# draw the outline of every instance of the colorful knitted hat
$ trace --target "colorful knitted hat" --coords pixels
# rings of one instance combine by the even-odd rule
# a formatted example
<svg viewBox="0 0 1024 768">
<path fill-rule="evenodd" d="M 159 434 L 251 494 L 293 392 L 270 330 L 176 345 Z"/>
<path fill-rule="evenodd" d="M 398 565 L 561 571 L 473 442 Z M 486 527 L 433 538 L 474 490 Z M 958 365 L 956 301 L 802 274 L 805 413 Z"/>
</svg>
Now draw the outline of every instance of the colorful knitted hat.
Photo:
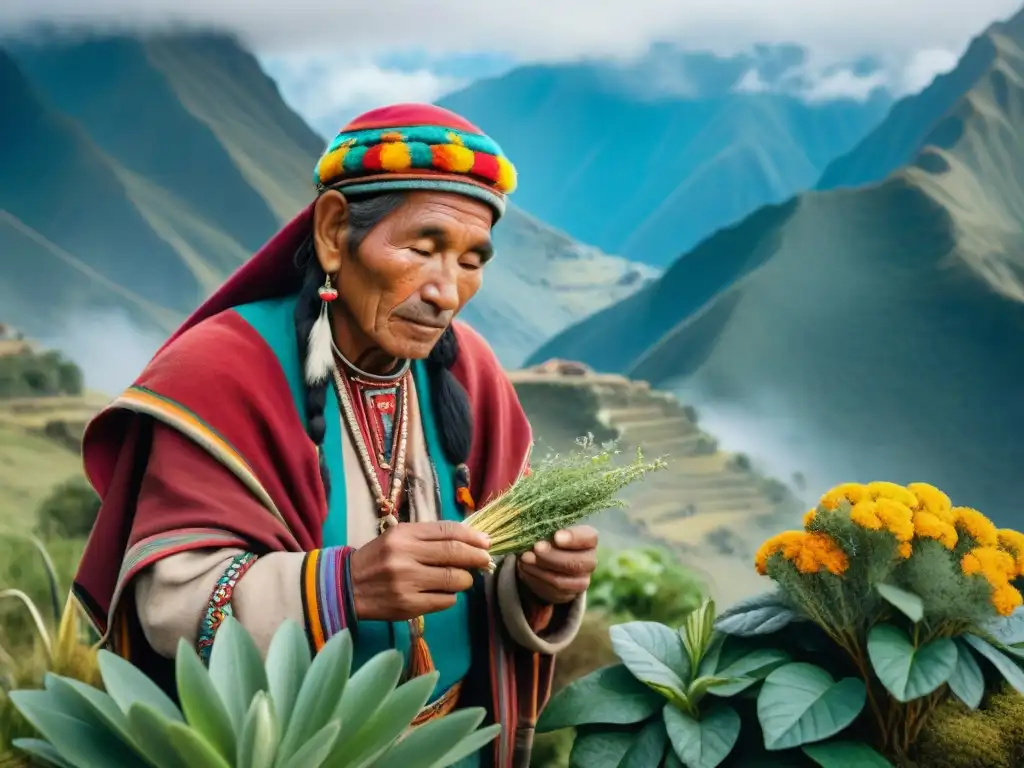
<svg viewBox="0 0 1024 768">
<path fill-rule="evenodd" d="M 432 190 L 454 192 L 480 199 L 493 207 L 498 217 L 503 214 L 507 197 L 516 187 L 516 172 L 497 144 L 478 128 L 461 117 L 440 107 L 421 104 L 401 104 L 376 109 L 366 113 L 347 124 L 331 143 L 317 165 L 314 178 L 318 190 L 337 189 L 350 196 L 397 190 Z"/>
</svg>

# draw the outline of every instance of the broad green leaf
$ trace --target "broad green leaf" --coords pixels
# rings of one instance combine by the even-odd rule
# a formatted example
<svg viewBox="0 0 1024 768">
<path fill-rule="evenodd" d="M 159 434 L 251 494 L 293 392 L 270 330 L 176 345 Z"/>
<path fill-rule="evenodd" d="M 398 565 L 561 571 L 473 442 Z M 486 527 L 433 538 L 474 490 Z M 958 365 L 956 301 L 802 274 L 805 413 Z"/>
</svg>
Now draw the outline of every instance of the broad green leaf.
<svg viewBox="0 0 1024 768">
<path fill-rule="evenodd" d="M 325 764 L 330 768 L 340 768 L 344 766 L 359 766 L 373 763 L 375 758 L 392 746 L 405 730 L 409 728 L 413 720 L 427 702 L 436 685 L 440 673 L 435 671 L 410 680 L 391 692 L 358 731 L 346 729 L 346 722 L 342 717 L 344 755 L 334 754 Z M 358 684 L 354 675 L 352 683 Z"/>
<path fill-rule="evenodd" d="M 782 750 L 826 739 L 848 727 L 862 711 L 866 701 L 866 689 L 862 680 L 854 678 L 845 678 L 837 682 L 824 669 L 808 663 L 790 663 L 775 670 L 767 677 L 757 699 L 757 715 L 762 728 L 765 747 L 770 751 Z"/>
<path fill-rule="evenodd" d="M 124 659 L 106 650 L 100 650 L 97 655 L 97 659 L 105 690 L 126 715 L 133 704 L 139 703 L 148 705 L 165 717 L 173 721 L 184 722 L 181 712 L 168 696 L 145 674 Z"/>
<path fill-rule="evenodd" d="M 270 643 L 265 664 L 269 692 L 275 707 L 279 727 L 283 733 L 286 730 L 304 679 L 311 665 L 311 655 L 308 641 L 304 629 L 291 619 L 280 624 Z"/>
<path fill-rule="evenodd" d="M 39 739 L 23 738 L 13 740 L 11 745 L 17 749 L 48 764 L 62 768 L 76 768 L 74 764 L 64 759 L 58 751 L 49 743 Z"/>
<path fill-rule="evenodd" d="M 617 768 L 628 752 L 636 736 L 635 732 L 623 731 L 593 731 L 587 730 L 578 732 L 570 753 L 569 768 Z"/>
<path fill-rule="evenodd" d="M 920 622 L 923 617 L 924 611 L 923 601 L 918 595 L 891 584 L 881 583 L 876 585 L 876 589 L 881 597 L 915 623 Z"/>
<path fill-rule="evenodd" d="M 447 768 L 470 756 L 478 753 L 487 748 L 501 734 L 501 725 L 494 724 L 473 732 L 452 749 L 440 760 L 430 768 Z"/>
<path fill-rule="evenodd" d="M 281 759 L 285 759 L 296 751 L 331 720 L 339 702 L 347 698 L 352 656 L 352 643 L 349 631 L 343 631 L 329 640 L 313 659 L 299 691 L 287 728 L 284 733 L 278 752 Z M 400 664 L 402 654 L 392 650 L 386 653 L 398 656 Z"/>
<path fill-rule="evenodd" d="M 907 702 L 932 693 L 949 680 L 957 666 L 957 651 L 955 643 L 949 638 L 939 638 L 916 648 L 903 630 L 888 624 L 878 624 L 868 633 L 867 650 L 874 671 L 887 690 L 900 702 Z"/>
<path fill-rule="evenodd" d="M 594 723 L 623 724 L 637 723 L 646 719 L 659 710 L 664 703 L 664 698 L 636 679 L 623 664 L 603 668 L 572 682 L 553 697 L 542 713 L 536 728 L 539 734 L 574 726 Z"/>
<path fill-rule="evenodd" d="M 431 721 L 413 730 L 406 737 L 373 763 L 373 768 L 406 768 L 411 765 L 422 766 L 433 766 L 444 758 L 460 742 L 474 732 L 486 713 L 478 709 L 458 711 L 451 714 Z"/>
<path fill-rule="evenodd" d="M 982 672 L 969 647 L 964 641 L 957 639 L 956 644 L 958 656 L 957 661 L 957 666 L 947 682 L 952 692 L 966 705 L 972 710 L 979 708 L 984 692 L 985 686 Z"/>
<path fill-rule="evenodd" d="M 685 699 L 686 680 L 689 676 L 689 663 L 685 654 L 682 640 L 678 633 L 661 624 L 654 622 L 632 622 L 611 627 L 610 634 L 613 649 L 623 663 L 635 677 L 669 699 Z"/>
<path fill-rule="evenodd" d="M 182 638 L 179 643 L 176 661 L 176 683 L 182 710 L 189 725 L 203 736 L 229 763 L 234 764 L 236 759 L 236 739 L 234 727 L 227 710 L 206 668 L 190 644 Z"/>
<path fill-rule="evenodd" d="M 9 693 L 9 699 L 23 716 L 60 754 L 73 761 L 78 768 L 108 768 L 113 764 L 143 768 L 145 764 L 135 751 L 125 746 L 119 737 L 102 726 L 70 716 L 61 709 L 58 702 L 49 691 L 22 690 Z"/>
<path fill-rule="evenodd" d="M 983 639 L 974 635 L 965 635 L 961 638 L 976 651 L 990 662 L 1010 685 L 1019 693 L 1024 695 L 1024 672 L 1018 664 L 999 650 Z"/>
<path fill-rule="evenodd" d="M 640 731 L 619 763 L 617 768 L 648 768 L 652 766 L 658 766 L 662 761 L 669 743 L 668 735 L 663 719 L 657 719 L 650 722 Z"/>
<path fill-rule="evenodd" d="M 891 763 L 876 752 L 869 746 L 861 742 L 841 741 L 836 741 L 807 745 L 803 747 L 803 752 L 812 760 L 823 768 L 893 768 Z"/>
<path fill-rule="evenodd" d="M 237 737 L 241 733 L 248 710 L 256 693 L 267 688 L 266 672 L 258 649 L 248 631 L 235 619 L 229 616 L 225 618 L 218 630 L 214 641 L 209 663 L 209 677 L 223 702 Z"/>
<path fill-rule="evenodd" d="M 117 736 L 130 748 L 137 749 L 129 730 L 127 718 L 107 694 L 76 679 L 60 677 L 47 672 L 44 676 L 44 686 L 55 698 L 61 711 L 68 715 L 105 729 Z"/>
<path fill-rule="evenodd" d="M 274 707 L 266 691 L 259 691 L 255 695 L 248 711 L 238 743 L 238 768 L 269 768 L 273 766 L 278 746 L 279 734 Z"/>
<path fill-rule="evenodd" d="M 128 710 L 127 717 L 132 735 L 151 763 L 159 768 L 191 768 L 190 764 L 175 750 L 170 735 L 170 723 L 175 722 L 164 717 L 153 708 L 146 704 L 136 703 Z"/>
<path fill-rule="evenodd" d="M 698 720 L 668 704 L 662 711 L 667 732 L 675 753 L 686 768 L 715 768 L 723 762 L 735 746 L 740 731 L 741 723 L 739 715 L 730 706 L 718 703 L 705 710 Z"/>
<path fill-rule="evenodd" d="M 368 661 L 353 675 L 346 686 L 344 695 L 333 711 L 332 717 L 341 720 L 342 726 L 341 741 L 347 744 L 349 738 L 360 730 L 365 723 L 375 714 L 395 688 L 401 677 L 404 667 L 404 658 L 398 651 L 390 650 L 379 653 Z"/>
<path fill-rule="evenodd" d="M 982 623 L 980 628 L 984 633 L 989 635 L 997 642 L 1004 645 L 1013 645 L 1024 643 L 1024 608 L 1017 608 L 1010 616 L 990 619 Z"/>
<path fill-rule="evenodd" d="M 726 634 L 745 637 L 775 633 L 801 618 L 779 592 L 771 591 L 740 601 L 721 614 L 716 621 L 715 628 Z"/>
<path fill-rule="evenodd" d="M 663 768 L 685 768 L 675 753 L 674 748 L 666 751 Z"/>
<path fill-rule="evenodd" d="M 1002 645 L 997 646 L 1002 652 L 1014 659 L 1020 661 L 1024 661 L 1024 647 L 1017 645 Z"/>
<path fill-rule="evenodd" d="M 186 762 L 189 768 L 232 768 L 209 743 L 202 738 L 198 733 L 182 723 L 171 723 L 168 727 L 168 734 L 174 749 Z"/>
<path fill-rule="evenodd" d="M 335 746 L 341 727 L 339 721 L 335 720 L 330 722 L 316 733 L 292 756 L 284 764 L 284 768 L 319 768 L 327 758 Z"/>
<path fill-rule="evenodd" d="M 715 671 L 715 677 L 735 680 L 731 682 L 710 687 L 709 694 L 720 697 L 731 697 L 741 692 L 762 679 L 779 667 L 790 661 L 790 655 L 779 649 L 764 648 L 755 650 L 729 664 L 723 668 Z"/>
</svg>

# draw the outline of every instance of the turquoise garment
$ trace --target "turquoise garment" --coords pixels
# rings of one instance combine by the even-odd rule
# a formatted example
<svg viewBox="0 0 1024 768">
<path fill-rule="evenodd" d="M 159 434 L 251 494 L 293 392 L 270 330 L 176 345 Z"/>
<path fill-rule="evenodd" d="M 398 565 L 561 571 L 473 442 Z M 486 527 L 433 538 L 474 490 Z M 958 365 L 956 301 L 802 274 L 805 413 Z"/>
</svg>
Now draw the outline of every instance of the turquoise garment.
<svg viewBox="0 0 1024 768">
<path fill-rule="evenodd" d="M 248 304 L 234 310 L 255 329 L 274 352 L 286 377 L 298 413 L 305 419 L 305 392 L 293 318 L 296 297 L 292 296 Z M 452 608 L 425 617 L 425 637 L 440 676 L 431 701 L 435 700 L 468 673 L 471 660 L 468 595 L 461 592 Z M 328 501 L 328 515 L 323 527 L 322 547 L 343 546 L 347 540 L 347 519 L 345 474 L 342 468 L 342 423 L 337 398 L 328 396 L 325 408 L 326 435 L 322 449 L 331 474 L 331 488 Z M 453 468 L 444 457 L 431 404 L 430 382 L 424 362 L 416 361 L 412 370 L 427 449 L 435 472 L 439 514 L 442 519 L 461 520 L 461 514 L 456 503 Z M 360 621 L 353 662 L 354 670 L 383 650 L 393 647 L 402 652 L 408 662 L 410 644 L 409 627 L 404 621 L 396 623 Z M 460 768 L 471 768 L 478 763 L 478 757 L 475 762 L 460 764 Z"/>
</svg>

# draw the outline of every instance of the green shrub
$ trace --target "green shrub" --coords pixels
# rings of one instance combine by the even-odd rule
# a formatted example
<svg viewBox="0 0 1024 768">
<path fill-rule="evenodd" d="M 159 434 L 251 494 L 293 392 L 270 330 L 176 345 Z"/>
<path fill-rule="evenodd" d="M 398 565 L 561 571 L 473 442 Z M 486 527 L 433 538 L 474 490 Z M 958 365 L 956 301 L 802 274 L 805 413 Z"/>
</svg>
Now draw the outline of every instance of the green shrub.
<svg viewBox="0 0 1024 768">
<path fill-rule="evenodd" d="M 37 512 L 36 531 L 45 538 L 87 537 L 97 517 L 101 500 L 84 478 L 73 478 L 55 488 L 41 504 Z"/>
<path fill-rule="evenodd" d="M 62 395 L 80 395 L 83 390 L 83 378 L 81 370 L 73 363 L 65 358 L 60 353 L 51 351 L 43 353 L 28 352 L 0 357 L 0 398 L 42 397 Z"/>
<path fill-rule="evenodd" d="M 699 579 L 659 548 L 625 550 L 614 553 L 602 553 L 588 592 L 588 606 L 603 611 L 618 621 L 641 620 L 657 621 L 674 627 L 681 624 L 686 615 L 700 604 L 706 591 Z"/>
<path fill-rule="evenodd" d="M 1015 768 L 1024 764 L 1024 697 L 1008 686 L 990 695 L 980 709 L 972 710 L 956 700 L 949 700 L 938 709 L 922 732 L 916 746 L 915 761 L 922 768 Z"/>
<path fill-rule="evenodd" d="M 181 640 L 175 666 L 180 709 L 145 674 L 112 652 L 99 651 L 99 661 L 105 692 L 56 675 L 46 675 L 44 690 L 19 690 L 9 694 L 14 704 L 43 738 L 16 740 L 14 746 L 51 764 L 87 768 L 100 765 L 167 768 L 230 768 L 236 766 L 271 768 L 446 768 L 487 746 L 497 736 L 499 725 L 478 729 L 486 713 L 480 708 L 463 709 L 408 730 L 436 686 L 436 671 L 399 685 L 405 662 L 395 649 L 380 653 L 350 676 L 354 644 L 347 630 L 335 636 L 313 658 L 303 629 L 292 621 L 285 622 L 274 635 L 265 664 L 248 631 L 230 617 L 219 629 L 207 671 L 192 646 Z"/>
</svg>

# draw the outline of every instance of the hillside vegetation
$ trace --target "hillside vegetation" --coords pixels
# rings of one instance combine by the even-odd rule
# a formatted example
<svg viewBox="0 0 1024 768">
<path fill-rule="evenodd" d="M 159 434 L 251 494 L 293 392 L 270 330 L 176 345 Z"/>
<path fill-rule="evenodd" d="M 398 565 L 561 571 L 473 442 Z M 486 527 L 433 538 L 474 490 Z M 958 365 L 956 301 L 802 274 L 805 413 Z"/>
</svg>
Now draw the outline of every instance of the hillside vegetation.
<svg viewBox="0 0 1024 768">
<path fill-rule="evenodd" d="M 682 257 L 656 284 L 570 329 L 542 348 L 535 359 L 571 354 L 601 370 L 618 371 L 668 387 L 676 383 L 747 412 L 747 429 L 767 441 L 782 418 L 793 421 L 806 437 L 799 446 L 808 471 L 834 472 L 828 482 L 854 479 L 935 480 L 959 502 L 980 507 L 1001 524 L 1019 524 L 1018 475 L 1024 456 L 1024 404 L 1019 395 L 1024 366 L 1024 163 L 1024 17 L 992 27 L 971 51 L 990 46 L 994 56 L 949 109 L 926 129 L 913 161 L 872 186 L 804 194 L 780 206 L 766 207 Z M 936 95 L 927 92 L 904 103 L 875 134 L 909 136 L 908 117 L 920 103 L 922 121 L 933 118 Z M 788 414 L 768 413 L 760 404 L 768 396 L 786 404 Z M 934 86 L 943 89 L 964 81 L 964 73 L 954 73 Z M 964 64 L 971 73 L 978 65 L 971 57 Z"/>
<path fill-rule="evenodd" d="M 17 352 L 12 354 L 13 343 L 4 351 L 4 341 L 0 339 L 0 527 L 26 530 L 35 523 L 35 510 L 55 486 L 82 475 L 80 443 L 85 423 L 106 401 L 105 397 L 83 391 L 81 370 L 55 352 L 37 350 L 31 344 L 19 345 Z"/>
</svg>

